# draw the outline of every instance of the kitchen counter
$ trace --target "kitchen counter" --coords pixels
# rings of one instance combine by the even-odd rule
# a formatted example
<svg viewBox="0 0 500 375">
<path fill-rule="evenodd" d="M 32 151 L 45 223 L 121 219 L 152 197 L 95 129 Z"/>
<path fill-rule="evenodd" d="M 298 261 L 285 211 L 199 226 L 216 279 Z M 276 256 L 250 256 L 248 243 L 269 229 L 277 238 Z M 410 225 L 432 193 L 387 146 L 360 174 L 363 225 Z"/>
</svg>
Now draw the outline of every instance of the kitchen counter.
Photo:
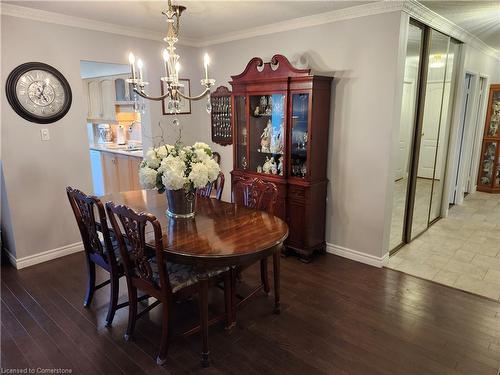
<svg viewBox="0 0 500 375">
<path fill-rule="evenodd" d="M 97 151 L 113 153 L 118 154 L 135 157 L 139 158 L 143 158 L 143 150 L 129 151 L 125 148 L 119 148 L 115 146 L 110 148 L 103 145 L 92 145 L 94 146 L 89 146 L 89 149 Z"/>
</svg>

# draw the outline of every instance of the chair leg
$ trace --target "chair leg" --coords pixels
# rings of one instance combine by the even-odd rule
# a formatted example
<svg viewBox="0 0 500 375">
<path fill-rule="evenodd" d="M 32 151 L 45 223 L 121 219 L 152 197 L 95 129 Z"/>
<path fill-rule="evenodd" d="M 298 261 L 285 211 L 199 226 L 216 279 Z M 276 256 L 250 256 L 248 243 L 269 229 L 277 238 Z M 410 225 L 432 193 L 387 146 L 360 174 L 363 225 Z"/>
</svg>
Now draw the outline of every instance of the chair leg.
<svg viewBox="0 0 500 375">
<path fill-rule="evenodd" d="M 137 317 L 137 288 L 133 287 L 129 287 L 129 311 L 128 324 L 126 332 L 124 336 L 125 340 L 129 341 L 132 335 L 134 330 Z"/>
<path fill-rule="evenodd" d="M 260 260 L 261 281 L 264 288 L 264 291 L 268 296 L 270 292 L 270 288 L 268 274 L 268 269 L 267 256 L 266 258 Z"/>
<path fill-rule="evenodd" d="M 164 365 L 166 361 L 168 351 L 169 343 L 169 303 L 163 303 L 162 320 L 162 333 L 159 352 L 156 360 L 158 365 Z"/>
<path fill-rule="evenodd" d="M 89 307 L 92 301 L 95 289 L 95 278 L 96 274 L 95 263 L 93 262 L 89 259 L 87 259 L 87 267 L 88 271 L 87 286 L 86 293 L 84 301 L 84 307 Z"/>
<path fill-rule="evenodd" d="M 232 274 L 232 270 L 229 271 L 224 274 L 224 290 L 225 304 L 226 324 L 225 328 L 228 330 L 232 329 L 235 325 L 234 317 L 233 312 L 233 304 L 232 297 L 233 293 L 232 278 L 233 280 Z"/>
<path fill-rule="evenodd" d="M 202 337 L 202 344 L 201 363 L 202 367 L 208 367 L 209 365 L 208 335 L 208 276 L 203 274 L 204 275 L 199 275 L 199 283 L 200 287 L 199 294 L 199 302 L 200 322 Z"/>
<path fill-rule="evenodd" d="M 112 277 L 111 275 L 110 292 L 110 299 L 106 321 L 106 327 L 110 327 L 112 323 L 116 310 L 118 301 L 119 291 L 119 278 L 114 275 Z"/>
</svg>

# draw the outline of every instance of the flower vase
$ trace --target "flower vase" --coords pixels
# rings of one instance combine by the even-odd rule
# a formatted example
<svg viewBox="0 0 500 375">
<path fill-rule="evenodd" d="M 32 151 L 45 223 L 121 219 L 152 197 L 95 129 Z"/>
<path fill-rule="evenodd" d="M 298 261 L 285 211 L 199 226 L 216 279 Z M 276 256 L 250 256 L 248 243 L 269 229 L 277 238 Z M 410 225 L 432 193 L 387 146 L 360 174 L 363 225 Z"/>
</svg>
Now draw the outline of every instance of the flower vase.
<svg viewBox="0 0 500 375">
<path fill-rule="evenodd" d="M 197 199 L 196 189 L 188 190 L 184 189 L 172 190 L 165 190 L 168 206 L 167 211 L 167 215 L 172 218 L 191 218 L 195 216 L 196 199 Z"/>
</svg>

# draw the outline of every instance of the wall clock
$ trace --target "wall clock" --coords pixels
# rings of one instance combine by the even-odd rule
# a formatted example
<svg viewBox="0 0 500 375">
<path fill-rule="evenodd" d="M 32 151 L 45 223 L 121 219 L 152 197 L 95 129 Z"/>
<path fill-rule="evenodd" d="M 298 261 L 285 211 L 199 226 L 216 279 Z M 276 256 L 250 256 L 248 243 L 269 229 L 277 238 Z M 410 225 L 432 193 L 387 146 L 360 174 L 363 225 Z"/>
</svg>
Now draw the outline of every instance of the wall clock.
<svg viewBox="0 0 500 375">
<path fill-rule="evenodd" d="M 18 115 L 31 122 L 46 124 L 54 122 L 65 116 L 71 106 L 72 96 L 70 85 L 62 74 L 56 69 L 49 65 L 38 62 L 28 62 L 17 67 L 9 74 L 6 84 L 6 94 L 9 103 Z"/>
</svg>

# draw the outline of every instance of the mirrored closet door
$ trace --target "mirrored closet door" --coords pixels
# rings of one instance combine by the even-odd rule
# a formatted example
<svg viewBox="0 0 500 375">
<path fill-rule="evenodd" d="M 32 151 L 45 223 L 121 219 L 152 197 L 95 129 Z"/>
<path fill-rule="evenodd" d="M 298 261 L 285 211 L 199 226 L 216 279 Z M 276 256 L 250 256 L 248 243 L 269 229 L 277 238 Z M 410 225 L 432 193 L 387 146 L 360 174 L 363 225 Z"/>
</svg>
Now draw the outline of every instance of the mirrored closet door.
<svg viewBox="0 0 500 375">
<path fill-rule="evenodd" d="M 440 218 L 443 205 L 443 193 L 448 147 L 449 132 L 451 121 L 454 80 L 460 44 L 448 36 L 412 20 L 409 24 L 399 141 L 394 177 L 395 181 L 390 243 L 390 249 L 396 249 L 420 235 L 435 221 Z"/>
</svg>

